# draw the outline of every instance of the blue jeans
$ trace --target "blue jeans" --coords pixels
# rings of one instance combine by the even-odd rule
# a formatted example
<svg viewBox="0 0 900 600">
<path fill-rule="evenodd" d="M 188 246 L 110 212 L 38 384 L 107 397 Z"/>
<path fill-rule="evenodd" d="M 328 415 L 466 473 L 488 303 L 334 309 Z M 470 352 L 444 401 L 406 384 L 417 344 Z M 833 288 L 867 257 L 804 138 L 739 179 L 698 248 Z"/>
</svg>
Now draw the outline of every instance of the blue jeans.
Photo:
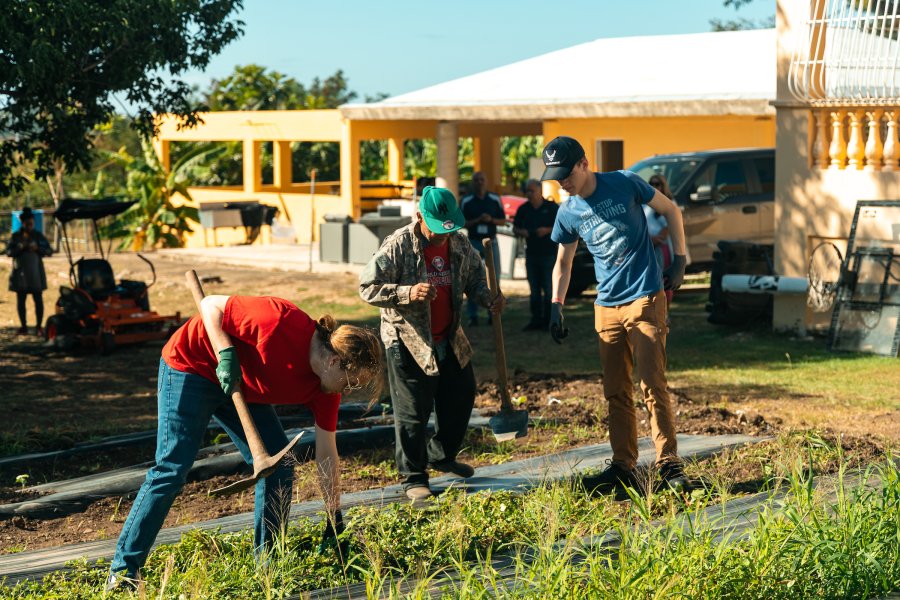
<svg viewBox="0 0 900 600">
<path fill-rule="evenodd" d="M 550 308 L 552 293 L 552 275 L 557 255 L 542 255 L 530 256 L 526 254 L 526 270 L 530 291 L 530 310 L 532 323 L 545 325 L 549 323 Z"/>
<path fill-rule="evenodd" d="M 470 320 L 477 319 L 479 305 L 473 298 L 467 297 L 467 314 Z M 495 269 L 497 274 L 498 282 L 501 276 L 500 259 L 500 253 L 498 245 L 495 240 L 493 247 L 493 253 Z M 483 260 L 485 255 L 482 242 L 480 239 L 469 239 L 473 247 L 480 255 Z"/>
<path fill-rule="evenodd" d="M 155 461 L 139 491 L 120 535 L 111 567 L 112 572 L 123 572 L 129 577 L 135 577 L 145 561 L 173 502 L 182 489 L 205 435 L 210 419 L 214 418 L 229 435 L 246 461 L 252 465 L 252 457 L 236 409 L 217 384 L 197 375 L 182 372 L 172 368 L 160 359 L 158 382 L 158 431 Z M 271 544 L 289 515 L 293 478 L 293 465 L 282 465 L 270 476 L 257 482 L 255 490 L 255 548 L 258 553 Z M 271 454 L 279 451 L 289 442 L 272 405 L 247 404 L 265 446 Z"/>
</svg>

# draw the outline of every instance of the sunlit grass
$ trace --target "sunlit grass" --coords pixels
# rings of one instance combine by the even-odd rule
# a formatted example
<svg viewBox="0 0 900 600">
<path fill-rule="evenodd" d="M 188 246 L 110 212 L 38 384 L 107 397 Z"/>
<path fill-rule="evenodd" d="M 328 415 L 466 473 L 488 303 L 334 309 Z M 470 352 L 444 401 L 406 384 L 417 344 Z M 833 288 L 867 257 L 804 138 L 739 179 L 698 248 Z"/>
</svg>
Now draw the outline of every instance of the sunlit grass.
<svg viewBox="0 0 900 600">
<path fill-rule="evenodd" d="M 420 597 L 430 585 L 439 585 L 445 597 L 606 598 L 682 597 L 687 598 L 772 598 L 869 597 L 898 589 L 900 581 L 900 480 L 893 453 L 875 457 L 874 466 L 858 468 L 858 458 L 819 435 L 794 433 L 766 446 L 759 445 L 689 466 L 709 484 L 689 494 L 630 492 L 628 502 L 589 497 L 579 486 L 566 482 L 541 485 L 528 493 L 494 492 L 469 495 L 450 490 L 424 510 L 407 504 L 380 508 L 358 508 L 347 511 L 346 554 L 339 554 L 337 547 L 318 550 L 322 526 L 305 519 L 294 521 L 262 563 L 253 559 L 251 533 L 223 534 L 193 529 L 177 544 L 162 546 L 149 557 L 139 598 L 279 598 L 314 589 L 361 584 L 370 596 L 380 592 L 393 597 Z M 95 567 L 81 563 L 42 581 L 0 588 L 0 598 L 100 598 L 106 564 Z M 757 486 L 768 494 L 751 512 L 733 517 L 721 502 L 741 495 L 732 491 L 745 475 L 722 467 L 755 460 L 770 467 Z M 709 479 L 709 470 L 718 474 L 716 482 Z"/>
</svg>

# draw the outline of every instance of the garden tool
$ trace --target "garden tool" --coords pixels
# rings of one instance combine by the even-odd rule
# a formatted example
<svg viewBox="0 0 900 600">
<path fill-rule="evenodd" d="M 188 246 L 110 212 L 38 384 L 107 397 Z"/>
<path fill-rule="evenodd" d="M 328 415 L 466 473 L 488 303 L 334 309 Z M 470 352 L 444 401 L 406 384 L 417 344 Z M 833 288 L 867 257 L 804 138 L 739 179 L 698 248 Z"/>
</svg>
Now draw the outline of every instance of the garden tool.
<svg viewBox="0 0 900 600">
<path fill-rule="evenodd" d="M 489 424 L 495 437 L 498 442 L 503 442 L 527 435 L 528 419 L 528 414 L 526 410 L 513 408 L 509 387 L 501 314 L 493 314 L 492 321 L 495 344 L 496 365 L 499 379 L 499 390 L 501 402 L 500 412 L 490 418 Z M 483 244 L 488 275 L 488 284 L 493 296 L 498 297 L 500 292 L 493 254 L 493 240 L 485 238 Z"/>
<path fill-rule="evenodd" d="M 260 437 L 255 423 L 251 415 L 238 385 L 234 390 L 231 397 L 234 403 L 252 455 L 253 475 L 249 477 L 209 492 L 214 496 L 238 493 L 253 486 L 259 480 L 271 475 L 279 465 L 291 452 L 302 437 L 303 433 L 297 434 L 281 451 L 271 456 L 266 449 Z M 199 313 L 201 304 L 204 294 L 196 271 L 190 270 L 185 273 L 188 286 L 191 291 Z"/>
</svg>

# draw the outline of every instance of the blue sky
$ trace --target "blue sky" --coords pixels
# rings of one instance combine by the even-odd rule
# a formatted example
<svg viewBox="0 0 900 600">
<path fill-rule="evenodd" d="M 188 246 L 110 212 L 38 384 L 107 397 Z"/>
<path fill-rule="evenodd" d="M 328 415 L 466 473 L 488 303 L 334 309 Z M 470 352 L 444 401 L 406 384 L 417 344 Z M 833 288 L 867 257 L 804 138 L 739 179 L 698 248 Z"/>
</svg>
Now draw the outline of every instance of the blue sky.
<svg viewBox="0 0 900 600">
<path fill-rule="evenodd" d="M 193 72 L 186 79 L 204 89 L 211 79 L 229 74 L 237 64 L 257 63 L 306 83 L 316 76 L 325 77 L 343 68 L 351 88 L 362 96 L 379 92 L 395 95 L 599 38 L 710 31 L 709 19 L 747 18 L 757 20 L 774 15 L 775 0 L 756 0 L 739 11 L 723 7 L 722 0 L 516 0 L 381 0 L 246 0 L 239 18 L 245 22 L 245 34 L 216 57 L 204 73 Z M 535 79 L 552 74 L 535 73 Z M 627 61 L 629 57 L 609 57 Z"/>
</svg>

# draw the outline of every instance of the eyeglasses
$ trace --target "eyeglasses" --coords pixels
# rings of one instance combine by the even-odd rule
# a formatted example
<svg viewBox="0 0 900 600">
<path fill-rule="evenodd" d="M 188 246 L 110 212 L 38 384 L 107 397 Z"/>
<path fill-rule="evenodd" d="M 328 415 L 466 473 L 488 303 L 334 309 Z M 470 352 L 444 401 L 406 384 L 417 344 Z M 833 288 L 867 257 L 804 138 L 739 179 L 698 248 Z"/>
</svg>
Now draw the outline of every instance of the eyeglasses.
<svg viewBox="0 0 900 600">
<path fill-rule="evenodd" d="M 342 394 L 348 394 L 354 391 L 362 388 L 361 381 L 358 375 L 355 378 L 355 383 L 351 383 L 351 378 L 348 371 L 344 369 L 345 376 L 345 380 L 347 384 L 341 391 Z"/>
</svg>

